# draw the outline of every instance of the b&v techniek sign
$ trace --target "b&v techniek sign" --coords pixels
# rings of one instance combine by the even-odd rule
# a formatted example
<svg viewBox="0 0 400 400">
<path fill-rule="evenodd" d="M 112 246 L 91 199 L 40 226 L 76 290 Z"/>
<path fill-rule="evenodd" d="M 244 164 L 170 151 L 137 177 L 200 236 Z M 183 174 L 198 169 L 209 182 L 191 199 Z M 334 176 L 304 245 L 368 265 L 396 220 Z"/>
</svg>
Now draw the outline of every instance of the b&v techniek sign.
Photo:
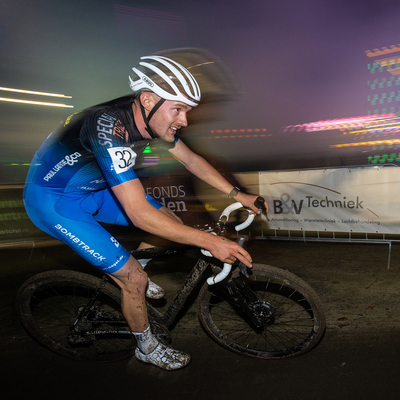
<svg viewBox="0 0 400 400">
<path fill-rule="evenodd" d="M 268 202 L 270 207 L 268 229 L 294 230 L 396 234 L 400 234 L 400 168 L 394 167 L 361 167 L 359 168 L 315 169 L 309 170 L 261 172 L 259 177 L 260 193 Z"/>
</svg>

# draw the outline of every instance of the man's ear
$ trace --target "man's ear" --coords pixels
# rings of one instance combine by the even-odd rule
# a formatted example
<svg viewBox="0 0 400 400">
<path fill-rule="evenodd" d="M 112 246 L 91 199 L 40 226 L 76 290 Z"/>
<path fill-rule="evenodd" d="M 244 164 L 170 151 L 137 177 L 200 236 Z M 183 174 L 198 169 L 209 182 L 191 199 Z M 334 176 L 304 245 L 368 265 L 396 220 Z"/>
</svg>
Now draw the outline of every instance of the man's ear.
<svg viewBox="0 0 400 400">
<path fill-rule="evenodd" d="M 140 99 L 141 103 L 145 109 L 145 110 L 150 112 L 154 105 L 154 100 L 150 92 L 142 92 L 140 95 Z"/>
</svg>

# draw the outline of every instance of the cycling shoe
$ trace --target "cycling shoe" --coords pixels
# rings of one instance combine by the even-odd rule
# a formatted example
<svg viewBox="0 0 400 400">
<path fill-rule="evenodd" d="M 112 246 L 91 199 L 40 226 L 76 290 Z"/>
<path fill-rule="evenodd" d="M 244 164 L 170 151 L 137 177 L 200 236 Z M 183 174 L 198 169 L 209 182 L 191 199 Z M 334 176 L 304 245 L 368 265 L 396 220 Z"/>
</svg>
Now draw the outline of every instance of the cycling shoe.
<svg viewBox="0 0 400 400">
<path fill-rule="evenodd" d="M 146 293 L 146 296 L 151 299 L 160 299 L 164 297 L 164 289 L 159 286 L 153 282 L 149 279 L 148 280 L 148 285 Z"/>
<path fill-rule="evenodd" d="M 190 355 L 174 349 L 168 347 L 161 343 L 158 344 L 158 345 L 151 353 L 147 354 L 142 353 L 138 347 L 136 348 L 135 353 L 136 358 L 141 361 L 147 363 L 155 365 L 165 370 L 174 370 L 179 369 L 184 367 L 190 363 L 191 359 Z"/>
</svg>

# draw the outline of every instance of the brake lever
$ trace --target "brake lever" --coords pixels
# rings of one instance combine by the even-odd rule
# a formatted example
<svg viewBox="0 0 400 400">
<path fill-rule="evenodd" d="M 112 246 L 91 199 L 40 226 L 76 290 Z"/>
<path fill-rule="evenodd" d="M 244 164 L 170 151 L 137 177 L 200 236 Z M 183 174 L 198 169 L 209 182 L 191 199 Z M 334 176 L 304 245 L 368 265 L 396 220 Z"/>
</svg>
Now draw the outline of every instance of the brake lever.
<svg viewBox="0 0 400 400">
<path fill-rule="evenodd" d="M 258 196 L 255 201 L 254 203 L 255 207 L 256 207 L 261 210 L 261 217 L 265 222 L 269 222 L 270 221 L 268 215 L 268 214 L 264 205 L 265 200 L 263 197 L 259 196 Z"/>
<path fill-rule="evenodd" d="M 238 264 L 238 267 L 241 273 L 247 278 L 249 278 L 248 269 L 248 268 L 245 264 L 240 261 Z M 245 243 L 247 242 L 248 238 L 249 237 L 241 236 L 237 241 L 237 243 L 243 248 L 245 248 Z"/>
<path fill-rule="evenodd" d="M 248 267 L 244 264 L 241 262 L 239 262 L 238 267 L 241 273 L 247 278 L 249 278 L 248 269 Z"/>
</svg>

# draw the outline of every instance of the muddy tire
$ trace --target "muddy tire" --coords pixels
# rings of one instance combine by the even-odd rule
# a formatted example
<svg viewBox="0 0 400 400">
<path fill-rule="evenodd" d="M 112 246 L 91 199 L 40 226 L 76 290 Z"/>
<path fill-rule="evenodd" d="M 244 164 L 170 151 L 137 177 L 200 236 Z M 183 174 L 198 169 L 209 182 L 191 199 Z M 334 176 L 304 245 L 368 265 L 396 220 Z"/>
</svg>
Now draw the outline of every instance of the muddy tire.
<svg viewBox="0 0 400 400">
<path fill-rule="evenodd" d="M 255 327 L 237 307 L 223 288 L 223 284 L 212 286 L 204 285 L 199 296 L 199 314 L 201 323 L 207 332 L 216 342 L 233 351 L 244 355 L 266 359 L 278 359 L 298 356 L 312 349 L 320 340 L 324 333 L 326 324 L 321 302 L 315 291 L 303 280 L 286 270 L 262 264 L 254 264 L 249 278 L 243 278 L 245 282 L 257 296 L 258 301 L 251 305 L 262 322 L 262 327 Z"/>
<path fill-rule="evenodd" d="M 132 356 L 135 348 L 135 344 L 130 334 L 123 335 L 111 333 L 98 335 L 94 334 L 84 339 L 82 343 L 70 340 L 71 330 L 81 308 L 87 304 L 96 290 L 103 285 L 101 292 L 93 305 L 94 309 L 121 320 L 121 325 L 117 328 L 130 330 L 122 316 L 120 302 L 120 290 L 108 282 L 103 284 L 101 279 L 84 273 L 73 271 L 48 271 L 34 276 L 23 284 L 17 295 L 17 306 L 22 324 L 31 336 L 42 345 L 59 354 L 72 359 L 104 362 L 118 360 Z M 84 329 L 91 330 L 109 328 L 108 324 L 104 322 L 97 323 L 93 321 L 86 321 Z"/>
</svg>

